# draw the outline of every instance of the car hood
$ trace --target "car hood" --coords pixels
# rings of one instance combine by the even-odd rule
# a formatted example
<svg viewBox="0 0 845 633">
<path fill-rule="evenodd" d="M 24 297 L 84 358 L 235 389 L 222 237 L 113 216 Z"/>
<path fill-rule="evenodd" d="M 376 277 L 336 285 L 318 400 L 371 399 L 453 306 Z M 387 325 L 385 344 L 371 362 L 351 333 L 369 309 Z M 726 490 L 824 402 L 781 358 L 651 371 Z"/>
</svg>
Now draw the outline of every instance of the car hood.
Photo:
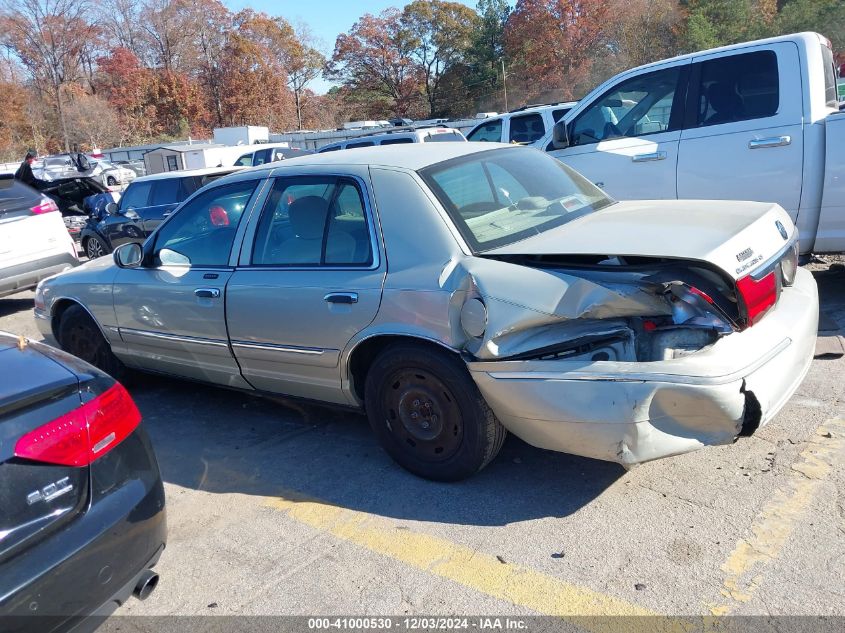
<svg viewBox="0 0 845 633">
<path fill-rule="evenodd" d="M 797 232 L 789 216 L 778 204 L 739 201 L 679 200 L 658 200 L 654 201 L 625 201 L 576 219 L 568 223 L 509 245 L 486 251 L 480 255 L 583 255 L 636 256 L 705 261 L 722 269 L 735 279 L 750 273 L 784 248 Z"/>
</svg>

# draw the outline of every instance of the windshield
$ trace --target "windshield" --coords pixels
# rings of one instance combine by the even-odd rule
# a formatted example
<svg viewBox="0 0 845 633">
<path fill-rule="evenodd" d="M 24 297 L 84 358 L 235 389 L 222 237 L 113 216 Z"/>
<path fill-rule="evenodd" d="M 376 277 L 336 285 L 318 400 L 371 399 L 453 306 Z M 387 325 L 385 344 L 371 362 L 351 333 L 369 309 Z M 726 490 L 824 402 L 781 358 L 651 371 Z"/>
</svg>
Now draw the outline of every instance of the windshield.
<svg viewBox="0 0 845 633">
<path fill-rule="evenodd" d="M 482 251 L 513 243 L 558 226 L 611 204 L 613 200 L 578 173 L 545 153 L 526 147 L 496 149 L 468 155 L 433 165 L 420 171 L 421 176 L 433 191 L 473 250 Z"/>
</svg>

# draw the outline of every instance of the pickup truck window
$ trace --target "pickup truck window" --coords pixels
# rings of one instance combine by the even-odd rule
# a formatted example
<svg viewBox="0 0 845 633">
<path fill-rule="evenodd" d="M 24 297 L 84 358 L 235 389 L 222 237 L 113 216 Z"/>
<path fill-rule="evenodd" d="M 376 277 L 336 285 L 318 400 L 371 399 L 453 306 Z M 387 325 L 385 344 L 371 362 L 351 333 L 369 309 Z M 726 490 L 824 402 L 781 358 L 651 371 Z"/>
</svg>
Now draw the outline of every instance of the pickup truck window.
<svg viewBox="0 0 845 633">
<path fill-rule="evenodd" d="M 545 130 L 541 114 L 537 113 L 527 114 L 528 115 L 513 116 L 510 120 L 510 124 L 509 141 L 513 143 L 531 143 L 540 138 L 544 135 Z"/>
<path fill-rule="evenodd" d="M 777 57 L 774 51 L 769 50 L 722 57 L 701 63 L 698 91 L 698 110 L 695 122 L 695 127 L 701 127 L 773 116 L 777 113 L 779 102 L 779 83 Z"/>
<path fill-rule="evenodd" d="M 675 97 L 681 71 L 681 66 L 632 77 L 612 88 L 583 112 L 575 119 L 570 137 L 573 145 L 585 145 L 620 137 L 636 137 L 673 130 L 677 127 L 671 115 L 676 102 L 683 100 Z"/>
<path fill-rule="evenodd" d="M 821 43 L 821 48 L 824 71 L 825 79 L 825 100 L 828 107 L 838 108 L 839 100 L 833 54 L 830 48 Z"/>
<path fill-rule="evenodd" d="M 467 137 L 467 141 L 496 142 L 502 142 L 502 120 L 498 119 L 484 123 L 475 128 Z"/>
</svg>

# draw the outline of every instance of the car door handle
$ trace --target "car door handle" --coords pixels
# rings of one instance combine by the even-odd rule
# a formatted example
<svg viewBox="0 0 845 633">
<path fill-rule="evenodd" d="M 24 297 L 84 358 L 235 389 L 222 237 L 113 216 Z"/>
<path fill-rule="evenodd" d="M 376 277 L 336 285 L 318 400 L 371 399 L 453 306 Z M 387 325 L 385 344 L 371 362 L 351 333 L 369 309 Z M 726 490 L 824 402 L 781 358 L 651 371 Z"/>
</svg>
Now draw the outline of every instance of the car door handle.
<svg viewBox="0 0 845 633">
<path fill-rule="evenodd" d="M 220 290 L 216 288 L 197 288 L 194 292 L 195 296 L 202 298 L 219 298 L 220 294 Z"/>
<path fill-rule="evenodd" d="M 640 154 L 632 156 L 632 162 L 649 162 L 663 160 L 667 159 L 667 152 L 663 151 L 658 151 L 650 153 Z"/>
<path fill-rule="evenodd" d="M 358 302 L 358 294 L 354 292 L 337 292 L 324 295 L 324 300 L 329 303 L 346 304 L 353 304 Z"/>
<path fill-rule="evenodd" d="M 791 145 L 791 136 L 786 136 L 782 136 L 760 139 L 751 139 L 748 144 L 749 149 L 758 149 Z"/>
</svg>

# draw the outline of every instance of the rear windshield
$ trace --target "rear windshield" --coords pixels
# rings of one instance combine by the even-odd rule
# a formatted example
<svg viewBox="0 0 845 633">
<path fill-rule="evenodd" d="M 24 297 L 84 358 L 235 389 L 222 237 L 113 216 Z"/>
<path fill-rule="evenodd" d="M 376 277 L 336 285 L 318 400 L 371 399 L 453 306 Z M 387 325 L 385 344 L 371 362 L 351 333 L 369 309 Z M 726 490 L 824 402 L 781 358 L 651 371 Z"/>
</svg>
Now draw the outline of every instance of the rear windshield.
<svg viewBox="0 0 845 633">
<path fill-rule="evenodd" d="M 424 142 L 462 142 L 466 140 L 460 133 L 454 132 L 444 132 L 442 133 L 433 133 L 427 136 L 424 140 Z"/>
<path fill-rule="evenodd" d="M 838 108 L 839 98 L 838 98 L 836 74 L 832 50 L 822 43 L 821 47 L 825 81 L 825 100 L 828 107 Z"/>
<path fill-rule="evenodd" d="M 41 198 L 41 194 L 35 190 L 20 182 L 10 177 L 0 179 L 0 216 L 6 212 L 25 208 L 29 208 L 38 204 Z"/>
<path fill-rule="evenodd" d="M 578 173 L 545 153 L 533 149 L 514 147 L 475 153 L 435 164 L 420 171 L 421 176 L 447 211 L 469 245 L 477 252 L 510 244 L 561 225 L 613 203 L 612 199 Z"/>
</svg>

